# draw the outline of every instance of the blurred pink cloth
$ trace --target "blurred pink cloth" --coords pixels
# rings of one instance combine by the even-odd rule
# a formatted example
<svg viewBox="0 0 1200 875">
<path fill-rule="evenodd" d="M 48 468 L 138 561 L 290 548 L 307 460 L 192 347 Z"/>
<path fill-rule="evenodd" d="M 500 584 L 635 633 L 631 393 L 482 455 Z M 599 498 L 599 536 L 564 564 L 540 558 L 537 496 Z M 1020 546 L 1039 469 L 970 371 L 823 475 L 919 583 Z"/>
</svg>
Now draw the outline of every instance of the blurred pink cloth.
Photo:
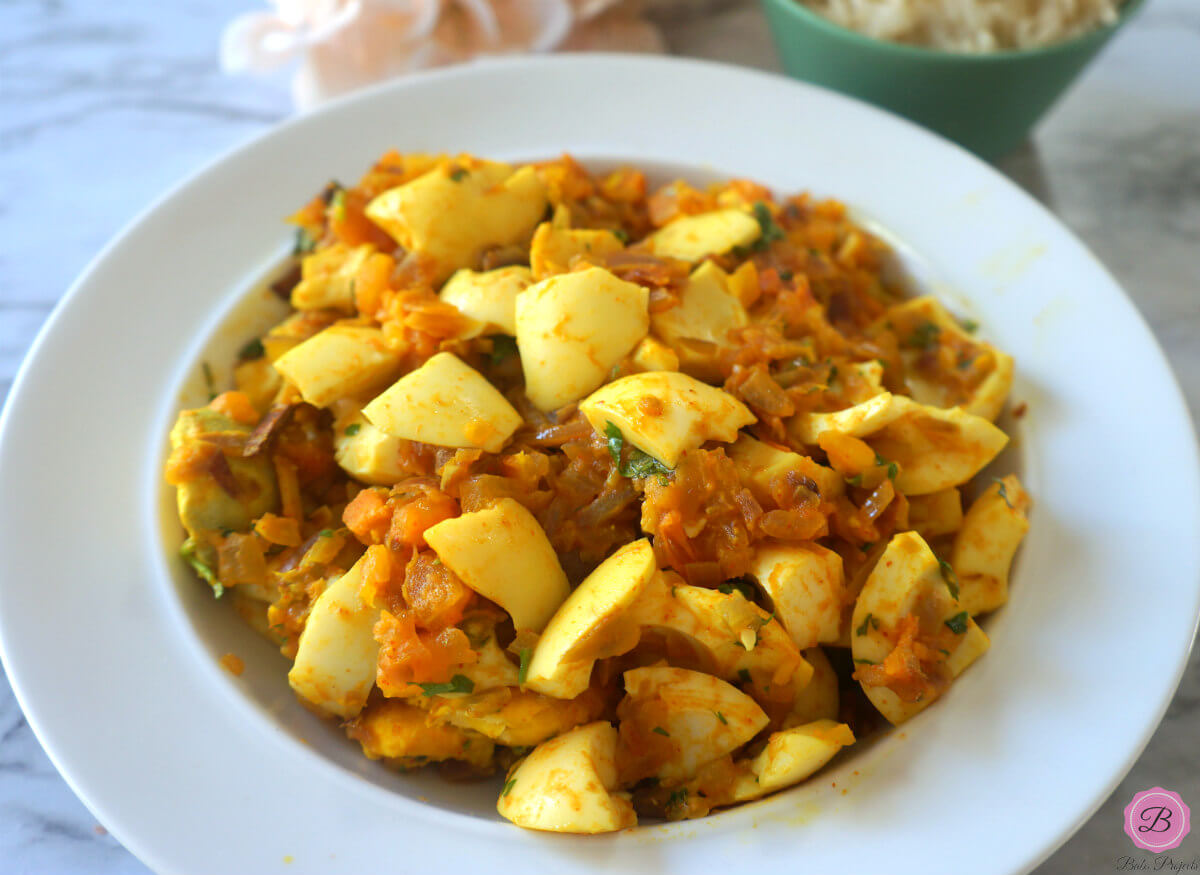
<svg viewBox="0 0 1200 875">
<path fill-rule="evenodd" d="M 664 45 L 656 28 L 639 16 L 641 3 L 632 0 L 269 0 L 275 11 L 249 12 L 229 23 L 221 38 L 221 66 L 227 73 L 266 73 L 294 61 L 300 62 L 293 81 L 293 96 L 297 107 L 304 110 L 355 88 L 421 68 L 457 63 L 490 55 L 567 50 L 661 51 Z"/>
</svg>

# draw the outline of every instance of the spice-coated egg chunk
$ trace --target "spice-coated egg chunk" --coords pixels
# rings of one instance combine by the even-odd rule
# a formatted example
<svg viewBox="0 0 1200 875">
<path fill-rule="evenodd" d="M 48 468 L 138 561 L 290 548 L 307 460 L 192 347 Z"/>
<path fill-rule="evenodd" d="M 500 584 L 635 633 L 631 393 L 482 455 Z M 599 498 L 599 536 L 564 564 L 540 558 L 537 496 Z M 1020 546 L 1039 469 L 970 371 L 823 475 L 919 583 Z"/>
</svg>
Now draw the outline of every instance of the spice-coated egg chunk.
<svg viewBox="0 0 1200 875">
<path fill-rule="evenodd" d="M 574 698 L 587 689 L 595 659 L 632 649 L 637 643 L 639 630 L 634 624 L 622 629 L 619 622 L 657 571 L 653 550 L 648 539 L 643 538 L 619 549 L 594 570 L 571 594 L 548 623 L 534 650 L 528 667 L 526 685 L 529 689 L 560 698 Z"/>
<path fill-rule="evenodd" d="M 359 593 L 362 582 L 362 559 L 348 571 L 330 582 L 313 604 L 300 638 L 295 661 L 288 675 L 289 684 L 297 694 L 320 709 L 343 718 L 352 717 L 361 710 L 375 682 L 379 645 L 372 633 L 381 611 L 361 601 Z"/>
<path fill-rule="evenodd" d="M 617 792 L 617 772 L 615 762 L 617 746 L 617 730 L 608 722 L 596 722 L 579 727 L 540 744 L 510 772 L 497 805 L 500 815 L 522 827 L 546 831 L 586 834 L 610 832 L 636 825 L 637 819 L 628 795 Z"/>
<path fill-rule="evenodd" d="M 822 719 L 771 734 L 764 750 L 748 763 L 748 772 L 734 785 L 733 796 L 736 801 L 747 801 L 801 782 L 829 762 L 841 749 L 854 743 L 855 738 L 848 725 L 829 719 Z"/>
<path fill-rule="evenodd" d="M 761 227 L 753 216 L 741 209 L 730 208 L 679 217 L 647 238 L 647 242 L 654 254 L 695 263 L 711 255 L 722 255 L 736 247 L 750 246 L 762 235 Z"/>
<path fill-rule="evenodd" d="M 547 206 L 545 187 L 532 165 L 514 171 L 506 164 L 473 161 L 473 166 L 465 167 L 446 162 L 412 181 L 379 194 L 366 206 L 366 215 L 407 250 L 420 253 L 434 264 L 436 279 L 444 279 L 458 269 L 471 266 L 487 247 L 527 243 Z"/>
<path fill-rule="evenodd" d="M 632 351 L 648 330 L 647 289 L 620 279 L 603 268 L 594 268 L 553 276 L 524 290 L 516 299 L 516 336 L 526 383 L 526 395 L 540 410 L 549 411 L 578 400 L 602 384 L 612 367 Z"/>
<path fill-rule="evenodd" d="M 551 222 L 543 222 L 535 231 L 530 249 L 530 264 L 533 275 L 539 281 L 551 276 L 569 271 L 577 260 L 595 263 L 607 255 L 621 251 L 625 246 L 616 235 L 607 230 L 572 229 L 555 227 Z"/>
<path fill-rule="evenodd" d="M 1017 549 L 1030 525 L 1026 514 L 1032 501 L 1015 475 L 1009 475 L 990 485 L 975 501 L 962 519 L 962 524 L 955 538 L 951 559 L 961 586 L 960 602 L 973 616 L 995 610 L 1007 602 L 1009 570 Z"/>
<path fill-rule="evenodd" d="M 745 326 L 749 320 L 744 307 L 729 289 L 729 276 L 712 261 L 706 261 L 692 272 L 681 292 L 679 305 L 652 315 L 652 326 L 655 333 L 668 342 L 686 338 L 714 343 L 723 343 L 731 330 Z"/>
<path fill-rule="evenodd" d="M 275 369 L 299 391 L 305 402 L 317 407 L 324 407 L 341 398 L 354 398 L 367 395 L 394 378 L 400 367 L 400 356 L 386 345 L 381 329 L 359 325 L 333 324 L 288 350 L 274 362 Z"/>
<path fill-rule="evenodd" d="M 770 597 L 776 614 L 798 647 L 803 650 L 821 643 L 835 643 L 839 640 L 845 594 L 845 581 L 841 557 L 835 552 L 816 544 L 778 543 L 760 544 L 748 573 Z"/>
<path fill-rule="evenodd" d="M 525 507 L 512 498 L 503 498 L 486 508 L 440 522 L 425 531 L 425 540 L 443 562 L 471 589 L 498 604 L 512 616 L 516 628 L 541 631 L 570 593 L 567 578 L 542 527 Z"/>
<path fill-rule="evenodd" d="M 679 372 L 660 371 L 635 374 L 619 379 L 600 388 L 580 404 L 580 408 L 594 429 L 605 435 L 609 422 L 618 427 L 626 441 L 673 469 L 685 450 L 697 448 L 709 440 L 730 442 L 736 439 L 738 430 L 756 419 L 745 405 L 728 393 Z"/>
<path fill-rule="evenodd" d="M 533 282 L 530 269 L 519 264 L 482 272 L 460 269 L 446 281 L 439 293 L 441 299 L 455 307 L 471 320 L 471 328 L 465 337 L 500 333 L 515 335 L 515 308 L 517 295 Z"/>
<path fill-rule="evenodd" d="M 365 418 L 388 435 L 446 447 L 477 447 L 489 452 L 498 452 L 524 420 L 497 389 L 480 374 L 451 353 L 443 352 L 433 356 L 420 367 L 403 377 L 363 408 Z"/>
</svg>

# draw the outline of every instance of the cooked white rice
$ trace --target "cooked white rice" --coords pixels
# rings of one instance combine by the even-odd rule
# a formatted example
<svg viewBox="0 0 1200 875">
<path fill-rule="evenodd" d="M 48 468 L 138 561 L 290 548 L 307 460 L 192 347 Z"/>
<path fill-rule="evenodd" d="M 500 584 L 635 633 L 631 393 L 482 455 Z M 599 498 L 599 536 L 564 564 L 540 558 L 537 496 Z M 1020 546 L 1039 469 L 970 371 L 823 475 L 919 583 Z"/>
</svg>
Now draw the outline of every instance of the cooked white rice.
<svg viewBox="0 0 1200 875">
<path fill-rule="evenodd" d="M 1115 21 L 1122 0 L 802 0 L 808 7 L 839 24 L 874 38 L 959 52 L 981 52 L 1038 47 L 1060 42 Z"/>
</svg>

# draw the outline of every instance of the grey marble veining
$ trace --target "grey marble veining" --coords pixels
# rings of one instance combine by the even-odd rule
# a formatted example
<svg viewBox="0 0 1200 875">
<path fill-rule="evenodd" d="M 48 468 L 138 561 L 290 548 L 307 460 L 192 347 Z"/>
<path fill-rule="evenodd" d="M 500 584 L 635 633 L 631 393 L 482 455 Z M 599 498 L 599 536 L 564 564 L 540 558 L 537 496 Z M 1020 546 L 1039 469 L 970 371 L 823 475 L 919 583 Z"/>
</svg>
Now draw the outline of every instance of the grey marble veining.
<svg viewBox="0 0 1200 875">
<path fill-rule="evenodd" d="M 215 46 L 222 24 L 253 0 L 155 3 L 126 0 L 8 0 L 0 5 L 0 367 L 0 402 L 39 326 L 71 281 L 122 225 L 177 180 L 225 150 L 289 114 L 286 81 L 228 80 L 215 69 Z M 1150 0 L 1144 12 L 1115 40 L 1022 149 L 999 163 L 1000 168 L 1046 204 L 1082 237 L 1127 289 L 1163 344 L 1194 414 L 1200 411 L 1200 33 L 1200 4 L 1193 0 Z M 0 679 L 0 873 L 124 875 L 148 871 L 105 832 L 57 774 L 26 724 L 6 684 Z M 1122 809 L 1136 790 L 1159 784 L 1177 789 L 1192 804 L 1200 803 L 1200 757 L 1195 740 L 1200 711 L 1200 655 L 1194 655 L 1177 697 L 1144 754 L 1114 794 L 1068 843 L 1037 871 L 1042 875 L 1111 872 L 1131 849 L 1120 825 Z M 775 70 L 774 54 L 756 4 L 743 0 L 703 3 L 684 16 L 661 14 L 671 51 Z M 1192 835 L 1174 856 L 1184 861 L 1200 855 L 1200 837 Z"/>
</svg>

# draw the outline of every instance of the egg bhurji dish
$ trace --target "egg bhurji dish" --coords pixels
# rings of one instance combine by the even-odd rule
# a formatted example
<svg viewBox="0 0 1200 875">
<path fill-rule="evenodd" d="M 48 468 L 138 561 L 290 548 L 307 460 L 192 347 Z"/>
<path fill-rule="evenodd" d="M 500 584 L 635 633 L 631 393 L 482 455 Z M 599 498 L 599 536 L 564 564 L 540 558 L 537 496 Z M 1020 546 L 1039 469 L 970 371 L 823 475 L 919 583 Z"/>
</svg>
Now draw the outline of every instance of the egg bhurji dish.
<svg viewBox="0 0 1200 875">
<path fill-rule="evenodd" d="M 449 779 L 503 774 L 498 812 L 523 828 L 592 834 L 634 826 L 638 816 L 689 819 L 802 782 L 862 734 L 906 720 L 933 703 L 989 645 L 974 618 L 1002 606 L 1030 500 L 1014 476 L 971 483 L 1008 441 L 994 424 L 1012 384 L 1013 362 L 929 297 L 910 298 L 889 276 L 886 246 L 849 220 L 841 204 L 800 196 L 779 200 L 765 187 L 739 179 L 701 190 L 679 181 L 653 191 L 636 168 L 594 176 L 569 158 L 516 167 L 471 157 L 386 154 L 353 188 L 332 184 L 294 215 L 297 264 L 274 286 L 295 312 L 241 351 L 232 389 L 178 416 L 166 469 L 187 534 L 182 557 L 293 663 L 287 680 L 306 705 L 339 721 L 368 756 L 403 770 L 436 764 Z"/>
</svg>

